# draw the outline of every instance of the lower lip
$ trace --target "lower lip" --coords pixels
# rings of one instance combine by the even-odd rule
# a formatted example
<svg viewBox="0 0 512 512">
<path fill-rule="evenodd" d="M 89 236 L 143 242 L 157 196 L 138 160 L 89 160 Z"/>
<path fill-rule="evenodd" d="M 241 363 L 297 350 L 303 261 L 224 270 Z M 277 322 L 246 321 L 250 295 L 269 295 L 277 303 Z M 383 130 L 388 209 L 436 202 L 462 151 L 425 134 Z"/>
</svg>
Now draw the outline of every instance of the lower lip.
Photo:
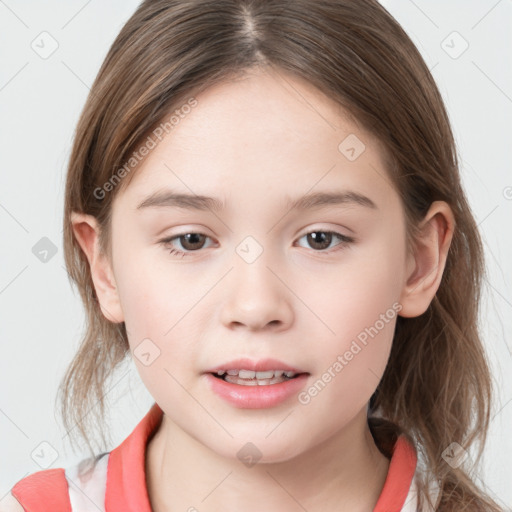
<svg viewBox="0 0 512 512">
<path fill-rule="evenodd" d="M 239 408 L 250 409 L 270 408 L 283 402 L 299 392 L 304 387 L 309 375 L 310 374 L 302 374 L 292 379 L 276 384 L 249 386 L 240 385 L 227 382 L 210 374 L 205 374 L 211 388 L 215 393 L 232 405 Z"/>
</svg>

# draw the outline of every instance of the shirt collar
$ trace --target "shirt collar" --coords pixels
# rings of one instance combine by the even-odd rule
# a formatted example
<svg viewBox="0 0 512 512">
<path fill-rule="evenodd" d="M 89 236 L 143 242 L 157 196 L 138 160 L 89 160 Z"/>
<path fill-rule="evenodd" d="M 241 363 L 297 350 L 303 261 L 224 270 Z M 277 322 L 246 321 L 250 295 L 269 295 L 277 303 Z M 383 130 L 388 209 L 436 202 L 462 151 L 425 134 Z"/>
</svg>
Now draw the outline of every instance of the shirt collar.
<svg viewBox="0 0 512 512">
<path fill-rule="evenodd" d="M 105 512 L 152 512 L 146 482 L 145 460 L 146 456 L 146 447 L 152 433 L 156 431 L 162 420 L 163 412 L 155 401 L 148 412 L 131 433 L 122 443 L 110 452 L 107 471 L 107 479 L 105 495 Z"/>
<path fill-rule="evenodd" d="M 150 438 L 160 425 L 163 415 L 163 411 L 155 401 L 148 412 L 131 433 L 122 443 L 110 452 L 107 471 L 107 479 L 105 499 L 105 512 L 152 512 L 149 497 L 147 490 L 145 465 L 146 461 L 146 448 Z M 417 456 L 414 448 L 404 436 L 400 435 L 394 445 L 387 476 L 383 488 L 373 512 L 400 512 L 403 508 L 415 473 L 417 462 Z"/>
</svg>

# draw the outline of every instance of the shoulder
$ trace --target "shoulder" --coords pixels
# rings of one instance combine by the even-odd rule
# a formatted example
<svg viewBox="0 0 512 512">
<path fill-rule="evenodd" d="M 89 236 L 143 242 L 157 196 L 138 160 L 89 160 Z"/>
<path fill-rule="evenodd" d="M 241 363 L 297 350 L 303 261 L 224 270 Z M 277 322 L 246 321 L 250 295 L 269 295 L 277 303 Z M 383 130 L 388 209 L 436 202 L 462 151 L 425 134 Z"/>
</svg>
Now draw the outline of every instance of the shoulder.
<svg viewBox="0 0 512 512">
<path fill-rule="evenodd" d="M 11 489 L 11 496 L 18 502 L 21 507 L 35 512 L 44 509 L 41 507 L 48 507 L 52 510 L 66 512 L 71 510 L 68 491 L 68 482 L 63 468 L 56 468 L 38 471 L 27 476 L 18 481 Z M 20 510 L 19 507 L 11 510 Z"/>
<path fill-rule="evenodd" d="M 10 492 L 9 494 L 0 501 L 0 512 L 25 512 L 25 510 L 14 496 Z"/>
<path fill-rule="evenodd" d="M 105 496 L 106 482 L 109 453 L 107 452 L 93 458 L 85 459 L 76 465 L 65 468 L 58 468 L 42 470 L 31 474 L 21 479 L 13 486 L 9 495 L 0 502 L 0 512 L 20 512 L 26 510 L 32 512 L 45 512 L 49 510 L 53 512 L 69 512 L 74 511 L 83 512 L 91 510 L 91 505 L 101 511 Z"/>
</svg>

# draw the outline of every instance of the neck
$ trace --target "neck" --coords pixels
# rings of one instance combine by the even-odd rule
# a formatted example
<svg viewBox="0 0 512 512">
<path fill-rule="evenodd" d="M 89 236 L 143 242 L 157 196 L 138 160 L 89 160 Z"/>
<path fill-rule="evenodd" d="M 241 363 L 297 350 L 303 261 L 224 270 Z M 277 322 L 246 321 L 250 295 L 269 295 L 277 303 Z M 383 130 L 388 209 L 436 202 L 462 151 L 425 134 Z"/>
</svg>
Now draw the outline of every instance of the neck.
<svg viewBox="0 0 512 512">
<path fill-rule="evenodd" d="M 318 510 L 344 512 L 368 511 L 374 508 L 383 487 L 389 468 L 389 461 L 377 448 L 368 426 L 365 408 L 342 430 L 292 459 L 276 463 L 260 463 L 250 466 L 243 465 L 239 459 L 223 457 L 190 436 L 165 415 L 158 430 L 148 443 L 146 459 L 146 476 L 149 495 L 153 512 L 207 508 L 211 511 L 234 512 L 240 510 L 255 512 L 263 509 L 296 512 L 299 506 L 307 510 Z"/>
</svg>

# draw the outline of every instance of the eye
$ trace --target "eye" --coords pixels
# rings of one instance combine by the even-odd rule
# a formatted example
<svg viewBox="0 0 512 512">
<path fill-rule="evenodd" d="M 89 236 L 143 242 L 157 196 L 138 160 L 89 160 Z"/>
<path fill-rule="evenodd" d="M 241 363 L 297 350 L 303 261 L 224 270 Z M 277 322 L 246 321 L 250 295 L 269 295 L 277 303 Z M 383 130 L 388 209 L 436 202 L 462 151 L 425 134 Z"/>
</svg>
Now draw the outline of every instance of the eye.
<svg viewBox="0 0 512 512">
<path fill-rule="evenodd" d="M 195 232 L 189 232 L 166 238 L 159 241 L 162 245 L 168 249 L 170 254 L 181 257 L 188 256 L 191 252 L 196 252 L 203 248 L 205 244 L 205 240 L 211 238 L 204 234 Z M 349 244 L 354 242 L 356 239 L 332 231 L 314 230 L 300 237 L 299 240 L 306 237 L 309 244 L 318 249 L 314 252 L 330 253 L 343 248 Z M 334 245 L 335 250 L 325 251 L 336 238 L 342 241 Z M 178 240 L 183 250 L 177 248 L 172 244 Z"/>
<path fill-rule="evenodd" d="M 342 249 L 349 244 L 354 242 L 355 239 L 339 233 L 331 231 L 317 230 L 309 232 L 302 236 L 299 240 L 306 238 L 308 243 L 314 248 L 320 249 L 315 252 L 324 252 L 328 254 L 335 251 Z M 334 245 L 335 250 L 325 251 L 336 238 L 342 241 Z"/>
<path fill-rule="evenodd" d="M 166 247 L 172 246 L 169 250 L 170 254 L 183 257 L 183 256 L 187 256 L 189 252 L 194 252 L 204 247 L 204 239 L 211 238 L 203 234 L 194 232 L 190 232 L 163 239 L 159 242 Z M 179 241 L 181 246 L 184 250 L 177 249 L 171 245 L 175 240 Z"/>
</svg>

